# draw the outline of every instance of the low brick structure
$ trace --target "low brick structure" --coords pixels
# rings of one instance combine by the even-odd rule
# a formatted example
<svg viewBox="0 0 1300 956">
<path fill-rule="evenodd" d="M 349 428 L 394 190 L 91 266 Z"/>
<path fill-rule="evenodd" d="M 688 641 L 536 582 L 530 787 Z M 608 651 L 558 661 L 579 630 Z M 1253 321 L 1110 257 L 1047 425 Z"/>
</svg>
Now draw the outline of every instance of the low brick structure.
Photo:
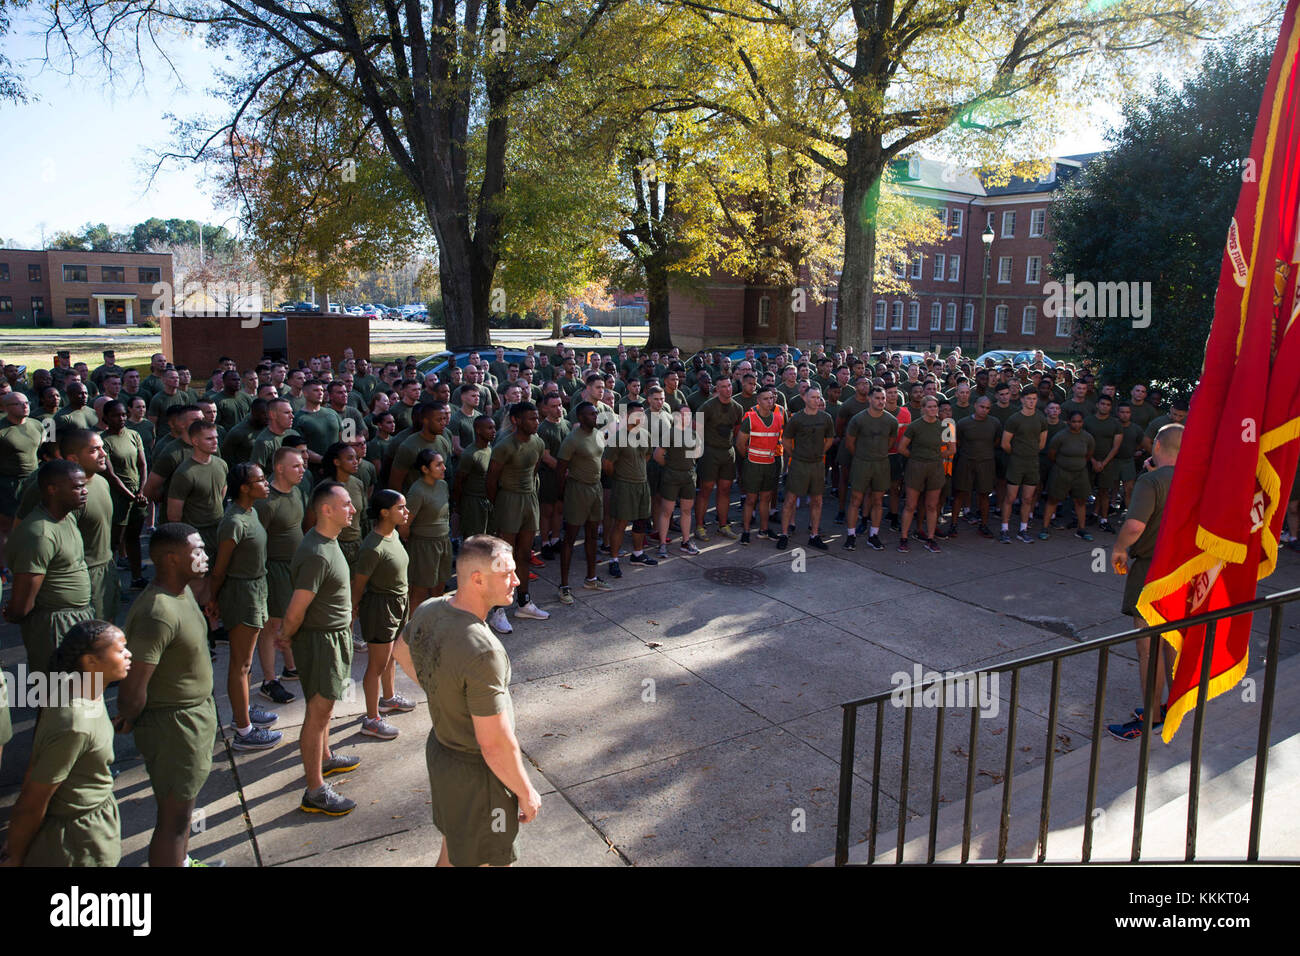
<svg viewBox="0 0 1300 956">
<path fill-rule="evenodd" d="M 214 369 L 222 355 L 234 359 L 240 368 L 252 367 L 265 355 L 295 362 L 314 355 L 329 354 L 337 364 L 342 359 L 345 348 L 352 347 L 355 358 L 370 358 L 369 320 L 364 317 L 326 313 L 285 312 L 262 312 L 259 318 L 235 316 L 165 316 L 161 319 L 162 351 L 171 361 L 188 366 L 197 378 Z"/>
</svg>

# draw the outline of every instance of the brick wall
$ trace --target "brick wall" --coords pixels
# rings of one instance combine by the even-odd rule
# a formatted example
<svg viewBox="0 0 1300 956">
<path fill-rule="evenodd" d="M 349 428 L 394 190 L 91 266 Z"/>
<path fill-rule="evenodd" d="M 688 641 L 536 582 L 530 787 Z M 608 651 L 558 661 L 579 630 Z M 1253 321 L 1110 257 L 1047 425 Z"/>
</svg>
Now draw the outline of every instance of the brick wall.
<svg viewBox="0 0 1300 956">
<path fill-rule="evenodd" d="M 42 251 L 7 249 L 0 249 L 0 266 L 7 266 L 8 280 L 4 278 L 5 269 L 0 269 L 0 298 L 7 299 L 10 307 L 0 314 L 0 323 L 32 327 L 33 297 L 39 298 L 43 307 L 43 314 L 48 317 L 50 313 L 51 301 L 48 266 L 46 253 Z M 39 278 L 33 282 L 29 277 L 29 266 L 36 266 L 39 270 Z"/>
<path fill-rule="evenodd" d="M 164 316 L 161 320 L 162 345 L 160 349 L 171 362 L 188 366 L 195 381 L 206 378 L 221 356 L 233 358 L 240 369 L 253 367 L 263 356 L 263 335 L 260 321 L 249 328 L 244 327 L 245 319 L 238 316 L 187 316 Z"/>
<path fill-rule="evenodd" d="M 370 359 L 369 318 L 328 313 L 287 313 L 287 350 L 291 364 L 314 355 L 329 354 L 336 369 L 343 358 L 344 348 L 352 347 L 356 359 Z"/>
<path fill-rule="evenodd" d="M 95 294 L 110 294 L 135 295 L 132 308 L 134 322 L 138 325 L 147 303 L 159 297 L 154 290 L 155 282 L 139 282 L 139 270 L 143 268 L 159 270 L 158 281 L 170 285 L 173 281 L 171 254 L 129 253 L 109 253 L 51 250 L 42 254 L 47 257 L 51 301 L 47 306 L 55 326 L 68 327 L 85 320 L 92 325 L 99 325 L 99 306 Z M 86 266 L 87 281 L 65 281 L 63 271 L 65 265 Z M 69 315 L 67 299 L 87 300 L 88 315 Z M 121 267 L 124 281 L 104 280 L 103 267 Z"/>
</svg>

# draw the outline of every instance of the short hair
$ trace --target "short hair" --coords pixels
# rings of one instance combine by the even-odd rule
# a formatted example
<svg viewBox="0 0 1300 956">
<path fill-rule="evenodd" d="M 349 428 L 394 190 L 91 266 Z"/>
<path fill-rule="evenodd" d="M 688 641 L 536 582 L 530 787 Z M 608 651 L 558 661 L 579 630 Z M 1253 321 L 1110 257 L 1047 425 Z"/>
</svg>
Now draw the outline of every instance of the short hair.
<svg viewBox="0 0 1300 956">
<path fill-rule="evenodd" d="M 156 563 L 161 555 L 175 550 L 182 546 L 188 546 L 190 537 L 198 532 L 194 527 L 184 522 L 169 522 L 156 527 L 150 538 L 148 547 L 150 559 Z"/>
<path fill-rule="evenodd" d="M 192 438 L 201 432 L 207 430 L 217 431 L 217 426 L 202 419 L 198 419 L 190 424 L 187 429 L 188 435 Z"/>
<path fill-rule="evenodd" d="M 75 462 L 59 458 L 48 461 L 41 465 L 37 473 L 37 483 L 42 492 L 61 480 L 70 479 L 78 472 L 85 473 L 80 465 Z"/>
<path fill-rule="evenodd" d="M 522 401 L 512 405 L 509 412 L 509 416 L 513 419 L 517 419 L 522 417 L 530 412 L 537 410 L 537 407 L 530 401 Z"/>
<path fill-rule="evenodd" d="M 301 457 L 301 454 L 296 447 L 282 445 L 277 449 L 272 457 L 272 467 L 273 469 L 283 461 L 290 455 L 296 455 Z"/>
<path fill-rule="evenodd" d="M 1182 411 L 1190 411 L 1190 398 L 1186 396 L 1177 396 L 1171 402 L 1171 409 Z"/>
<path fill-rule="evenodd" d="M 339 482 L 332 480 L 325 480 L 314 488 L 310 499 L 310 507 L 313 512 L 317 512 L 327 497 L 331 495 L 335 489 L 342 489 L 347 494 L 345 486 Z"/>
<path fill-rule="evenodd" d="M 202 413 L 197 404 L 186 403 L 172 406 L 165 411 L 165 418 L 169 423 L 173 419 L 180 416 L 196 412 Z"/>
<path fill-rule="evenodd" d="M 463 584 L 473 570 L 486 566 L 489 568 L 500 556 L 512 556 L 513 552 L 511 546 L 501 539 L 492 535 L 481 534 L 472 536 L 462 541 L 456 563 L 457 579 Z"/>
<path fill-rule="evenodd" d="M 267 405 L 268 411 L 274 406 L 278 404 L 283 404 L 289 407 L 289 408 L 292 413 L 292 404 L 288 399 L 281 397 L 274 398 L 267 401 Z"/>
<path fill-rule="evenodd" d="M 1180 449 L 1182 436 L 1185 426 L 1177 423 L 1171 423 L 1163 426 L 1156 434 L 1153 444 L 1160 446 L 1162 450 L 1177 454 Z"/>
<path fill-rule="evenodd" d="M 64 458 L 68 458 L 81 452 L 90 445 L 92 439 L 97 433 L 89 429 L 81 428 L 72 428 L 67 430 L 58 438 L 59 454 Z"/>
</svg>

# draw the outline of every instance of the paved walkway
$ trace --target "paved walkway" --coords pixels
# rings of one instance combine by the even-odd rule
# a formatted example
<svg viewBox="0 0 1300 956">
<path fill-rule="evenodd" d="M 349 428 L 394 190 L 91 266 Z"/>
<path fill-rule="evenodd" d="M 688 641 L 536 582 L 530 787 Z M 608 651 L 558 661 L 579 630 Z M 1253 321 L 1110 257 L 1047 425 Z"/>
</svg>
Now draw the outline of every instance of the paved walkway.
<svg viewBox="0 0 1300 956">
<path fill-rule="evenodd" d="M 1123 582 L 1096 559 L 1113 538 L 1102 534 L 1090 545 L 1061 532 L 1049 543 L 1000 545 L 970 536 L 964 535 L 939 554 L 894 552 L 895 535 L 886 535 L 887 551 L 842 552 L 838 526 L 828 555 L 811 550 L 776 551 L 769 541 L 744 547 L 716 536 L 697 559 L 674 555 L 654 569 L 623 564 L 625 575 L 610 594 L 575 590 L 579 603 L 567 609 L 556 600 L 557 561 L 540 570 L 532 594 L 553 616 L 546 622 L 522 621 L 504 642 L 511 656 L 519 738 L 544 798 L 541 817 L 523 830 L 524 865 L 812 864 L 834 850 L 842 701 L 889 688 L 895 673 L 966 668 L 1124 629 L 1129 623 L 1117 614 Z M 193 846 L 197 856 L 216 855 L 240 865 L 421 864 L 435 859 L 440 839 L 430 822 L 423 748 L 430 724 L 425 708 L 393 718 L 403 735 L 391 743 L 359 736 L 361 701 L 345 703 L 336 712 L 331 742 L 363 757 L 359 771 L 334 780 L 359 809 L 344 819 L 307 816 L 296 809 L 303 785 L 296 742 L 303 704 L 280 707 L 284 744 L 266 753 L 234 754 L 219 740 Z M 142 864 L 154 810 L 145 772 L 129 738 L 117 738 L 126 865 Z M 1095 660 L 1066 668 L 1057 739 L 1058 753 L 1088 745 Z M 1046 725 L 1047 675 L 1022 685 L 1017 724 L 1025 768 L 1041 762 Z M 1139 698 L 1136 664 L 1130 649 L 1111 658 L 1105 720 L 1122 721 Z M 0 820 L 16 796 L 30 741 L 30 712 L 16 712 L 17 734 L 0 767 Z M 988 725 L 978 757 L 980 790 L 1000 781 L 1004 753 L 997 737 L 1010 709 L 1004 705 Z M 912 807 L 927 810 L 931 734 L 918 722 L 909 788 Z M 902 749 L 893 741 L 882 754 L 882 819 L 896 819 Z M 872 771 L 869 741 L 856 754 L 855 840 L 865 834 Z M 1260 590 L 1265 593 L 1300 585 L 1300 559 L 1284 551 L 1281 568 Z M 948 759 L 940 782 L 945 803 L 961 798 L 966 761 Z M 1102 746 L 1102 766 L 1132 763 L 1134 748 L 1107 738 Z M 23 657 L 16 627 L 3 627 L 0 642 L 7 670 Z M 1283 654 L 1300 652 L 1300 616 L 1284 630 Z M 1268 621 L 1256 620 L 1252 664 L 1262 655 Z M 949 729 L 948 748 L 964 746 L 965 728 Z M 423 701 L 420 690 L 399 674 L 399 690 Z"/>
</svg>

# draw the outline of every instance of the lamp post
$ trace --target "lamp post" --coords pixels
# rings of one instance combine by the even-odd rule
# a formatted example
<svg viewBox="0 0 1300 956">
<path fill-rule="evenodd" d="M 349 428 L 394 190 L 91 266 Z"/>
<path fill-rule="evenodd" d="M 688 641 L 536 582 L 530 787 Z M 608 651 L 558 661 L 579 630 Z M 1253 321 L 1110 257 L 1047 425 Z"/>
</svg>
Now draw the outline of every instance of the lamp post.
<svg viewBox="0 0 1300 956">
<path fill-rule="evenodd" d="M 982 299 L 977 352 L 977 357 L 984 353 L 987 299 L 987 287 L 990 269 L 991 253 L 991 245 L 994 239 L 994 230 L 990 224 L 982 234 L 981 238 L 984 246 L 985 252 Z"/>
</svg>

